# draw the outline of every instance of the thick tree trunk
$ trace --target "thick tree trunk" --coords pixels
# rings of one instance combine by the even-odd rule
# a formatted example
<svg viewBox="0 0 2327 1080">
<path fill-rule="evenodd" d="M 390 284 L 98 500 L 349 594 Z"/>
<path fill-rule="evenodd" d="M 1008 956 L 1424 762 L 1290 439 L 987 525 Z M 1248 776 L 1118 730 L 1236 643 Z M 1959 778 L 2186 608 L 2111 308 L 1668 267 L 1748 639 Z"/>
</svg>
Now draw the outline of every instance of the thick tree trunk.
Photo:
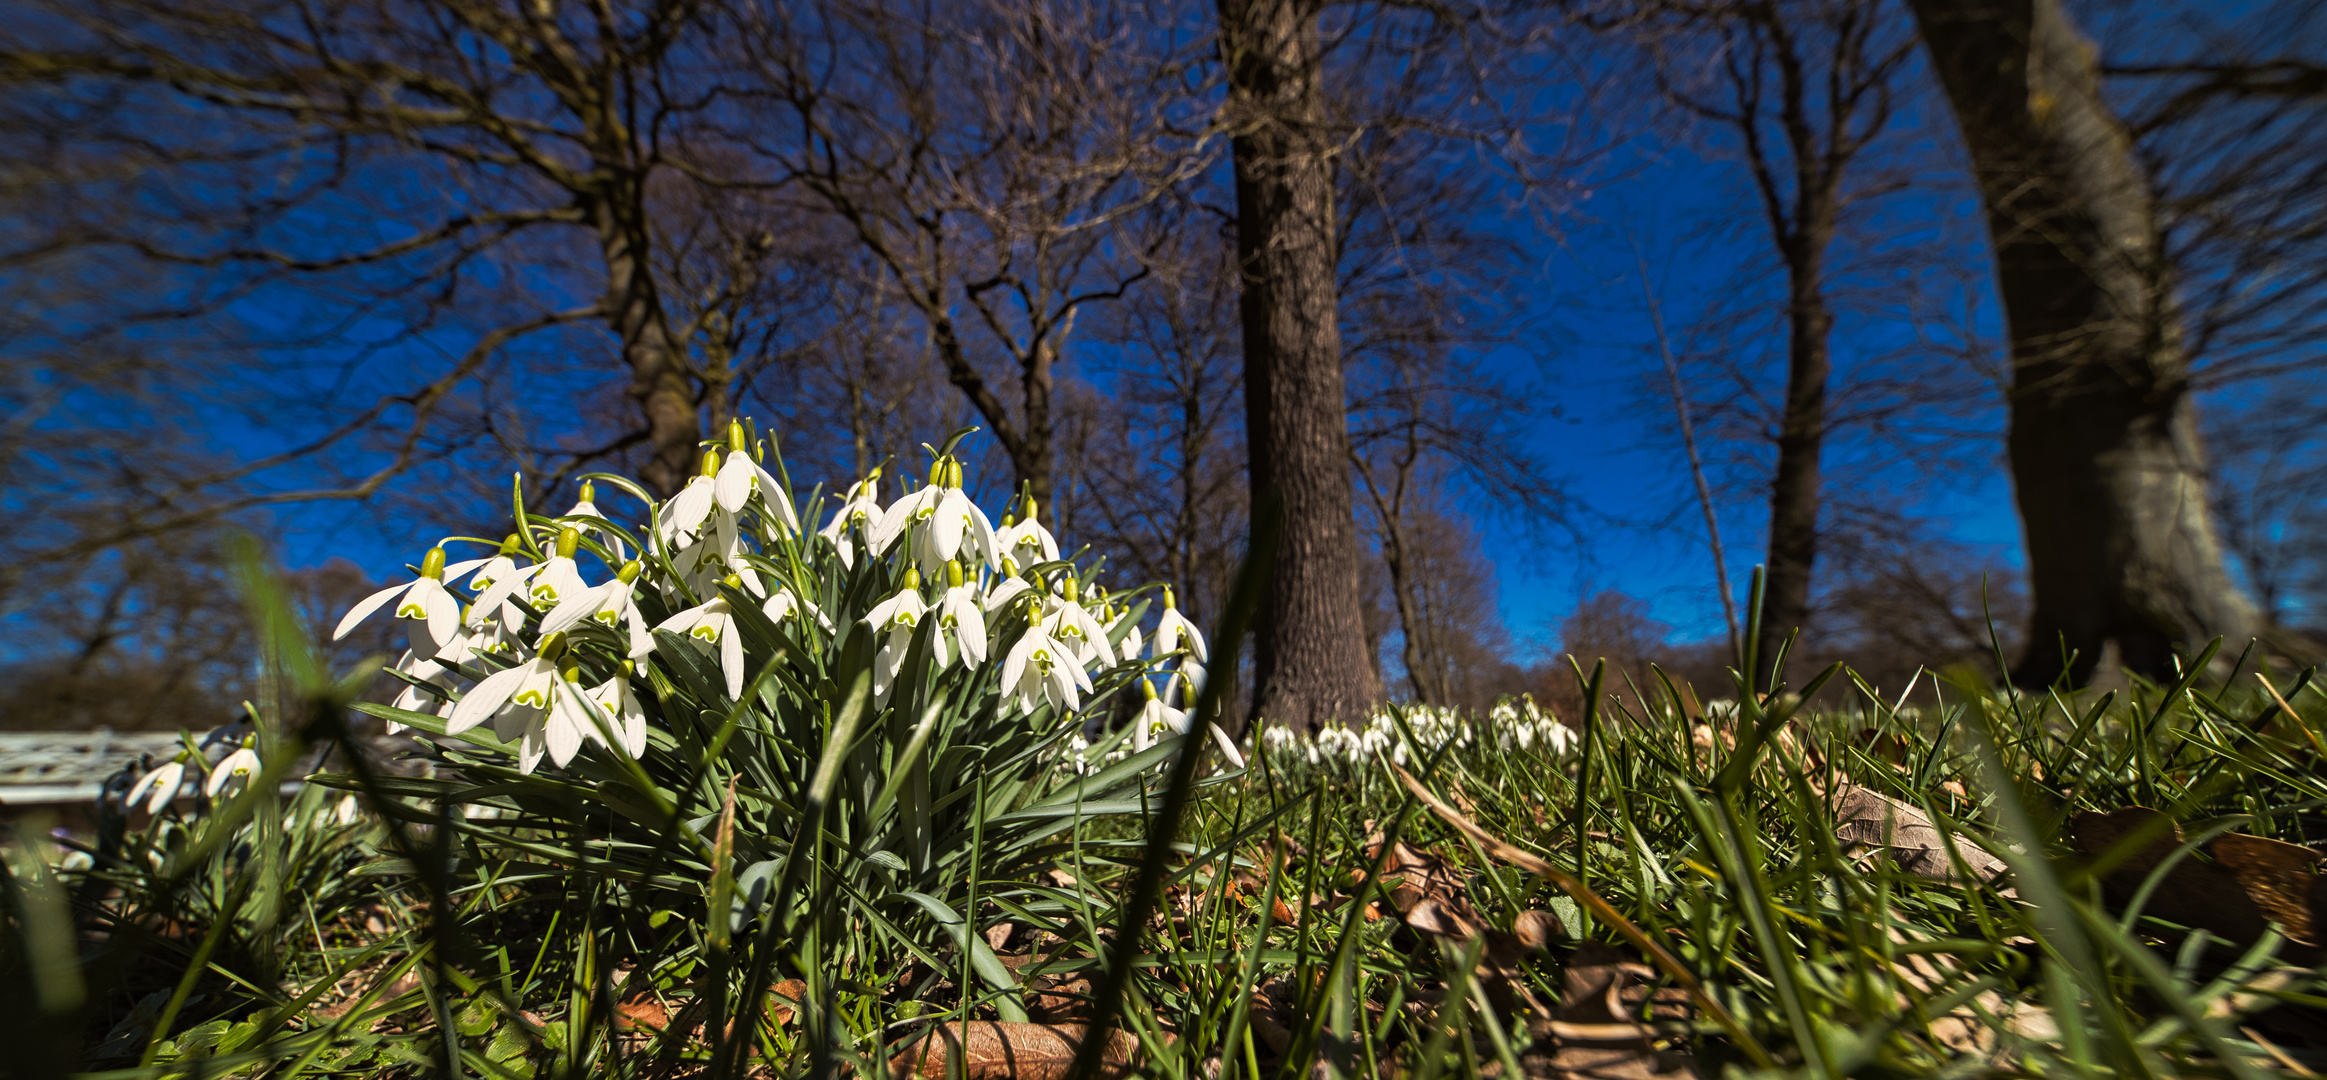
<svg viewBox="0 0 2327 1080">
<path fill-rule="evenodd" d="M 1822 257 L 1834 223 L 1831 198 L 1809 211 L 1817 217 L 1799 222 L 1798 251 L 1788 257 L 1791 292 L 1787 391 L 1777 439 L 1777 460 L 1772 482 L 1766 579 L 1758 655 L 1760 669 L 1751 674 L 1759 688 L 1769 689 L 1772 661 L 1788 635 L 1809 621 L 1811 585 L 1817 546 L 1821 496 L 1821 458 L 1826 425 L 1826 401 L 1831 367 L 1829 337 L 1833 321 L 1822 292 Z"/>
<path fill-rule="evenodd" d="M 2226 637 L 2233 656 L 2260 627 L 2256 609 L 2229 577 L 2208 504 L 2188 369 L 2152 192 L 2133 155 L 2131 138 L 2102 99 L 2094 51 L 2055 0 L 1912 0 L 1915 13 L 1965 136 L 1986 204 L 2011 346 L 2009 457 L 2024 526 L 2034 607 L 2028 650 L 2012 675 L 2022 686 L 2046 685 L 2065 673 L 2076 683 L 2123 670 L 2171 678 L 2175 652 L 2191 655 L 2217 634 Z"/>
<path fill-rule="evenodd" d="M 1256 515 L 1275 506 L 1283 523 L 1270 588 L 1258 621 L 1254 715 L 1308 731 L 1337 719 L 1357 721 L 1379 696 L 1378 681 L 1367 654 L 1359 587 L 1338 319 L 1333 168 L 1324 121 L 1316 0 L 1220 0 L 1221 38 L 1229 76 L 1228 110 L 1236 132 L 1233 141 L 1250 474 Z"/>
<path fill-rule="evenodd" d="M 643 208 L 618 196 L 599 198 L 591 208 L 591 221 L 598 235 L 606 270 L 605 316 L 622 349 L 622 358 L 632 374 L 629 395 L 638 406 L 647 428 L 649 456 L 640 473 L 648 488 L 663 498 L 674 496 L 697 471 L 702 433 L 696 384 L 670 338 L 648 263 L 648 243 Z"/>
</svg>

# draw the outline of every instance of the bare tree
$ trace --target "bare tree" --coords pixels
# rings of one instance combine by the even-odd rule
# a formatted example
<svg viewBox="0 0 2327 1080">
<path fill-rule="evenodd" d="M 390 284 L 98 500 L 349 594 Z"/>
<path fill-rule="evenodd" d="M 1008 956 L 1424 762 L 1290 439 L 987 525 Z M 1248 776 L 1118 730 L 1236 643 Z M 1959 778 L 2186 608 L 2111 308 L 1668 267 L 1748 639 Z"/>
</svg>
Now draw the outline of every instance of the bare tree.
<svg viewBox="0 0 2327 1080">
<path fill-rule="evenodd" d="M 753 73 L 742 139 L 814 210 L 832 216 L 894 281 L 899 300 L 922 318 L 936 358 L 1040 504 L 1052 501 L 1056 380 L 1076 323 L 1088 306 L 1119 299 L 1148 273 L 1144 255 L 1160 239 L 1147 227 L 1153 203 L 1202 168 L 1209 152 L 1193 137 L 1201 122 L 1172 57 L 1126 12 L 1048 3 L 981 3 L 927 9 L 870 0 L 831 0 L 797 7 L 740 9 L 731 19 L 730 48 Z"/>
<path fill-rule="evenodd" d="M 1279 515 L 1280 537 L 1256 638 L 1254 714 L 1304 731 L 1363 712 L 1379 694 L 1378 680 L 1367 656 L 1357 577 L 1359 559 L 1351 500 L 1338 310 L 1333 134 L 1324 104 L 1324 58 L 1318 23 L 1320 7 L 1311 0 L 1221 0 L 1219 40 L 1229 85 L 1225 114 L 1233 139 L 1249 458 L 1254 512 Z"/>
<path fill-rule="evenodd" d="M 1714 39 L 1709 78 L 1675 77 L 1681 62 L 1668 57 L 1659 65 L 1659 80 L 1669 98 L 1694 115 L 1721 124 L 1734 135 L 1786 276 L 1786 380 L 1775 431 L 1776 460 L 1770 483 L 1767 576 L 1759 656 L 1774 656 L 1785 637 L 1808 621 L 1819 532 L 1823 451 L 1832 426 L 1828 403 L 1834 316 L 1829 297 L 1828 258 L 1847 204 L 1870 193 L 1847 183 L 1853 162 L 1885 131 L 1893 111 L 1893 86 L 1915 40 L 1886 23 L 1883 6 L 1849 0 L 1792 3 L 1751 1 L 1682 11 L 1689 22 L 1710 24 Z M 1765 685 L 1769 673 L 1757 670 L 1753 677 Z"/>
<path fill-rule="evenodd" d="M 1094 544 L 1139 578 L 1174 582 L 1189 616 L 1203 622 L 1217 616 L 1234 571 L 1246 528 L 1241 397 L 1232 242 L 1218 230 L 1191 222 L 1178 228 L 1173 245 L 1157 254 L 1154 275 L 1122 304 L 1111 307 L 1091 332 L 1118 360 L 1105 367 L 1112 394 L 1092 389 L 1085 423 L 1091 430 L 1063 460 L 1077 497 L 1061 502 L 1075 535 Z"/>
<path fill-rule="evenodd" d="M 2229 576 L 2208 499 L 2183 328 L 2153 190 L 2135 158 L 2131 136 L 2102 96 L 2095 55 L 2057 0 L 1913 0 L 1913 9 L 1961 128 L 1986 205 L 2011 343 L 2009 454 L 2025 533 L 2034 607 L 2028 648 L 2013 675 L 2023 685 L 2045 685 L 2064 675 L 2079 683 L 2117 666 L 2162 678 L 2217 634 L 2241 644 L 2262 628 L 2256 608 Z"/>
</svg>

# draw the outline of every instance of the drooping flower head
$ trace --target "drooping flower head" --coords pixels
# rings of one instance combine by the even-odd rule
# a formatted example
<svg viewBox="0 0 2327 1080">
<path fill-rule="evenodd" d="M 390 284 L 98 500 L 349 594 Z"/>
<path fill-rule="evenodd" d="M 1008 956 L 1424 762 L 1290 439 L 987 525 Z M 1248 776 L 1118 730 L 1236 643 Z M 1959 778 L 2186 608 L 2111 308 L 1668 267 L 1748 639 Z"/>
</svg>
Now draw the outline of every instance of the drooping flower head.
<svg viewBox="0 0 2327 1080">
<path fill-rule="evenodd" d="M 461 602 L 443 586 L 447 572 L 457 575 L 480 564 L 481 560 L 448 566 L 442 545 L 431 548 L 423 559 L 418 576 L 412 581 L 377 591 L 352 607 L 335 628 L 333 640 L 343 639 L 375 611 L 395 600 L 394 616 L 408 621 L 407 634 L 413 652 L 432 658 L 459 633 Z"/>
</svg>

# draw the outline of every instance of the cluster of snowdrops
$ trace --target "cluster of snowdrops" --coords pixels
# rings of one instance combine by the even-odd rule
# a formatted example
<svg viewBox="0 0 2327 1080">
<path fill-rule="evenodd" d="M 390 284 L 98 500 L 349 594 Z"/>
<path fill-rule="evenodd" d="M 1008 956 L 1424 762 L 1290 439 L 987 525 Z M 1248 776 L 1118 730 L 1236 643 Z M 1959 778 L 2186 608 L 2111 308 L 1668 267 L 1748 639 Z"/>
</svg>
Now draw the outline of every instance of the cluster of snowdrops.
<svg viewBox="0 0 2327 1080">
<path fill-rule="evenodd" d="M 407 646 L 388 672 L 404 684 L 392 709 L 442 718 L 442 734 L 459 735 L 484 725 L 513 750 L 520 772 L 569 764 L 589 743 L 636 758 L 648 752 L 650 723 L 639 698 L 658 676 L 651 659 L 682 641 L 718 670 L 728 700 L 742 701 L 751 678 L 736 618 L 744 605 L 790 633 L 832 636 L 850 571 L 867 559 L 896 562 L 895 588 L 857 616 L 880 642 L 872 673 L 875 705 L 886 705 L 925 622 L 936 630 L 920 660 L 938 667 L 998 668 L 1005 708 L 1073 717 L 1094 689 L 1093 674 L 1135 666 L 1142 698 L 1131 739 L 1140 750 L 1188 727 L 1189 706 L 1205 679 L 1206 640 L 1161 585 L 1162 612 L 1143 634 L 1137 590 L 1116 598 L 1094 585 L 1091 570 L 1063 558 L 1032 497 L 1016 497 L 999 525 L 963 491 L 963 466 L 951 449 L 934 449 L 927 480 L 884 505 L 881 468 L 849 487 L 819 530 L 804 533 L 790 488 L 770 468 L 765 445 L 739 423 L 702 454 L 700 474 L 665 501 L 624 477 L 598 474 L 583 483 L 579 502 L 555 518 L 518 512 L 523 528 L 499 541 L 450 536 L 424 553 L 413 578 L 373 593 L 343 615 L 335 639 L 382 613 L 403 624 Z M 186 753 L 141 777 L 131 799 L 159 809 L 204 762 Z M 634 522 L 600 507 L 601 485 L 629 494 L 644 511 Z M 231 771 L 245 774 L 256 767 L 255 751 L 244 749 Z M 447 549 L 480 546 L 479 556 L 455 560 Z M 648 596 L 665 616 L 650 621 L 640 606 Z M 1213 728 L 1214 739 L 1240 764 L 1227 736 Z"/>
</svg>

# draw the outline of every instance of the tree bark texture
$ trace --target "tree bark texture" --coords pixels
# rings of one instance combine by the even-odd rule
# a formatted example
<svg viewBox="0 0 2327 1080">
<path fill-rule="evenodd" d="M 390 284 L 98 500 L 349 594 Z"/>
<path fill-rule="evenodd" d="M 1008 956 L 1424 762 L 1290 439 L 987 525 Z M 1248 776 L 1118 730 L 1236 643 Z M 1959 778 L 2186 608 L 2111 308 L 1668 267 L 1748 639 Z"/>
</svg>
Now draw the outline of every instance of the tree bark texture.
<svg viewBox="0 0 2327 1080">
<path fill-rule="evenodd" d="M 2072 25 L 2058 0 L 1913 0 L 1912 6 L 1964 135 L 1984 198 L 2010 338 L 2008 453 L 2024 530 L 2034 608 L 2028 649 L 2012 676 L 2022 686 L 2045 686 L 2065 674 L 2079 684 L 2123 670 L 2171 679 L 2175 654 L 2192 655 L 2218 634 L 2234 656 L 2260 627 L 2256 609 L 2229 576 L 2208 501 L 2190 378 L 2153 193 L 2135 160 L 2130 135 L 2102 99 L 2094 48 Z"/>
<path fill-rule="evenodd" d="M 1751 674 L 1760 688 L 1767 689 L 1771 680 L 1767 666 L 1789 634 L 1808 623 L 1821 506 L 1822 452 L 1827 426 L 1826 406 L 1831 369 L 1829 340 L 1833 319 L 1823 293 L 1822 260 L 1833 231 L 1835 207 L 1831 188 L 1805 199 L 1796 212 L 1796 233 L 1780 237 L 1788 268 L 1790 296 L 1787 387 L 1776 443 L 1777 457 L 1772 479 L 1765 593 L 1758 656 L 1764 659 L 1764 669 Z"/>
<path fill-rule="evenodd" d="M 1379 685 L 1367 652 L 1360 593 L 1338 314 L 1333 163 L 1325 127 L 1316 0 L 1220 0 L 1221 40 L 1229 76 L 1228 107 L 1232 124 L 1250 475 L 1256 516 L 1274 506 L 1283 524 L 1269 589 L 1258 619 L 1253 715 L 1309 732 L 1335 720 L 1358 720 L 1379 696 Z"/>
<path fill-rule="evenodd" d="M 628 393 L 637 406 L 646 428 L 649 457 L 640 470 L 643 481 L 661 498 L 673 497 L 695 474 L 703 431 L 698 412 L 699 390 L 670 336 L 648 261 L 649 237 L 643 200 L 625 198 L 620 190 L 595 199 L 590 218 L 599 238 L 606 274 L 603 307 L 632 378 Z"/>
</svg>

